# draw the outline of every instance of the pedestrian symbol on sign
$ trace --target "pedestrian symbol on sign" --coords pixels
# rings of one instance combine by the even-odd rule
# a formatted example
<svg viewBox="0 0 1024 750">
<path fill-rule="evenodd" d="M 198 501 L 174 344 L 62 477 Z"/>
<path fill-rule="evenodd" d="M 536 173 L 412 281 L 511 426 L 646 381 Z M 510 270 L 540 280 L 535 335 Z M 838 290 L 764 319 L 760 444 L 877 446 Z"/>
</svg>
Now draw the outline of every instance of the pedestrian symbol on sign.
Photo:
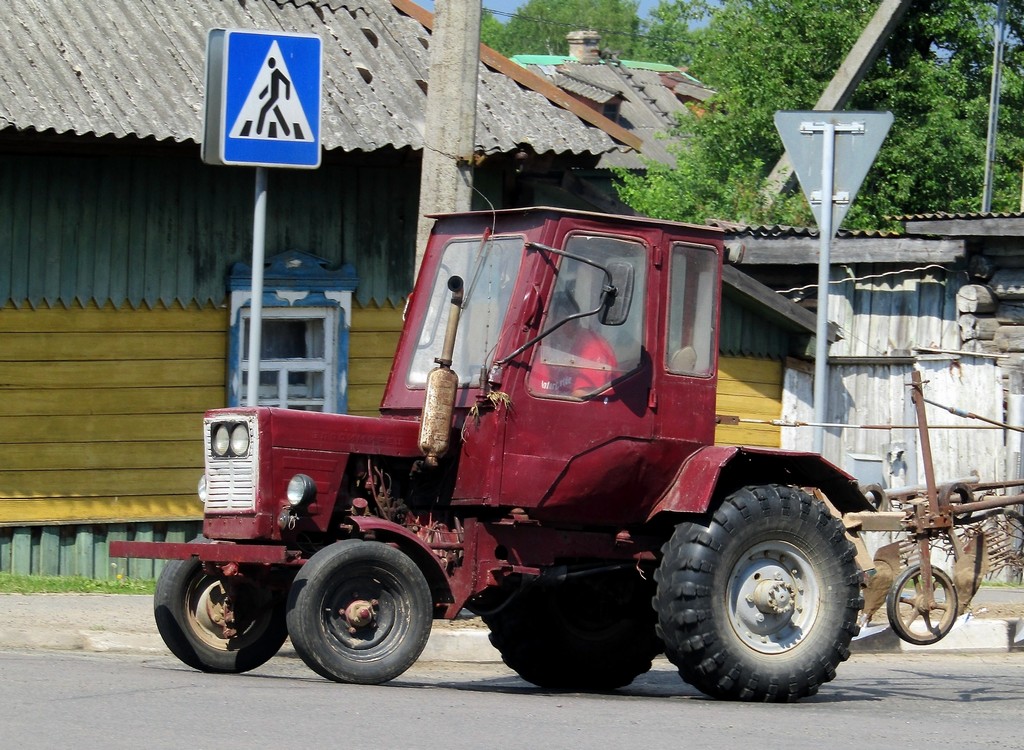
<svg viewBox="0 0 1024 750">
<path fill-rule="evenodd" d="M 312 134 L 305 112 L 292 84 L 292 79 L 278 44 L 275 40 L 271 46 L 230 132 L 230 138 L 238 138 L 276 141 L 287 140 L 299 142 L 309 142 L 313 140 Z"/>
</svg>

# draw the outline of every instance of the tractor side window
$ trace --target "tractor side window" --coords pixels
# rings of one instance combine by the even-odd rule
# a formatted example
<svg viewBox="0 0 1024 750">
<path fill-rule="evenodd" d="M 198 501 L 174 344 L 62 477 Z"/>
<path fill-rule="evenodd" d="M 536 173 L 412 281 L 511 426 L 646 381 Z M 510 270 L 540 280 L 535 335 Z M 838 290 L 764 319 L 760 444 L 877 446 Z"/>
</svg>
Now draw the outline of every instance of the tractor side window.
<svg viewBox="0 0 1024 750">
<path fill-rule="evenodd" d="M 673 243 L 670 256 L 670 281 L 667 330 L 666 367 L 672 373 L 696 376 L 707 376 L 712 373 L 714 362 L 714 327 L 717 316 L 715 292 L 718 266 L 717 256 L 712 248 L 681 243 Z"/>
<path fill-rule="evenodd" d="M 529 391 L 540 396 L 583 398 L 605 391 L 613 381 L 639 367 L 642 356 L 644 293 L 646 278 L 646 249 L 641 243 L 603 236 L 574 235 L 565 245 L 565 251 L 591 260 L 604 267 L 616 262 L 627 263 L 633 268 L 634 278 L 632 300 L 627 319 L 621 325 L 603 325 L 597 313 L 570 320 L 540 341 L 535 352 L 528 381 Z M 603 270 L 569 257 L 562 257 L 549 305 L 542 326 L 547 329 L 570 316 L 595 310 L 601 306 L 601 294 L 606 278 Z"/>
<path fill-rule="evenodd" d="M 523 255 L 524 240 L 520 237 L 490 238 L 485 244 L 478 237 L 453 240 L 447 245 L 430 294 L 429 307 L 418 336 L 417 346 L 406 382 L 411 387 L 425 387 L 427 375 L 436 365 L 434 359 L 441 356 L 452 294 L 447 286 L 449 278 L 455 274 L 463 278 L 465 294 L 453 356 L 452 369 L 458 374 L 461 386 L 479 386 L 481 372 L 493 352 L 501 331 Z"/>
</svg>

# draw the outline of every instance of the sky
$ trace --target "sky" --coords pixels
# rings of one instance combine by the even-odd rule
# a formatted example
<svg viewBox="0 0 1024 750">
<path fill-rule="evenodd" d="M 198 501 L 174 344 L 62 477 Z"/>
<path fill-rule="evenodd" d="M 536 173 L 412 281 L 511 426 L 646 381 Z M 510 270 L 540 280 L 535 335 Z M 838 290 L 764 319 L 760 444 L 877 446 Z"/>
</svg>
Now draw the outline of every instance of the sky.
<svg viewBox="0 0 1024 750">
<path fill-rule="evenodd" d="M 503 13 L 510 13 L 525 4 L 526 0 L 483 0 L 482 7 L 488 10 Z M 658 5 L 658 0 L 640 0 L 638 13 L 641 18 L 645 18 L 650 10 Z M 433 12 L 433 0 L 417 0 L 418 4 Z M 506 16 L 497 15 L 497 19 L 502 21 L 507 20 Z"/>
</svg>

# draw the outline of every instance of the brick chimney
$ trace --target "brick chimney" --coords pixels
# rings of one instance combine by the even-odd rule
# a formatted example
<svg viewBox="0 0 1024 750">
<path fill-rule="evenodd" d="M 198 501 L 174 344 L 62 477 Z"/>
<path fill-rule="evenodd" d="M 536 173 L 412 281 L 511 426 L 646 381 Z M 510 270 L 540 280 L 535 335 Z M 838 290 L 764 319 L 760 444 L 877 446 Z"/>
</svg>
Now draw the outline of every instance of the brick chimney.
<svg viewBox="0 0 1024 750">
<path fill-rule="evenodd" d="M 582 64 L 596 64 L 600 62 L 600 42 L 601 38 L 599 32 L 591 30 L 572 31 L 567 35 L 569 54 Z"/>
</svg>

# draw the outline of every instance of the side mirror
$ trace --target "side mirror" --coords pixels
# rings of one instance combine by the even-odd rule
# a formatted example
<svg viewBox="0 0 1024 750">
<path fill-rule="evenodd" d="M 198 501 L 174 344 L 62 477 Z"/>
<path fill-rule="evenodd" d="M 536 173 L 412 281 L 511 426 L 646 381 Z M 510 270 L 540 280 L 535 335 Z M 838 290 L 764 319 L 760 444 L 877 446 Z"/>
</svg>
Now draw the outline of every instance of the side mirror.
<svg viewBox="0 0 1024 750">
<path fill-rule="evenodd" d="M 611 261 L 606 268 L 607 274 L 610 280 L 608 286 L 603 290 L 599 320 L 603 325 L 616 326 L 624 324 L 628 317 L 632 298 L 634 282 L 634 268 L 630 263 L 623 261 Z"/>
</svg>

